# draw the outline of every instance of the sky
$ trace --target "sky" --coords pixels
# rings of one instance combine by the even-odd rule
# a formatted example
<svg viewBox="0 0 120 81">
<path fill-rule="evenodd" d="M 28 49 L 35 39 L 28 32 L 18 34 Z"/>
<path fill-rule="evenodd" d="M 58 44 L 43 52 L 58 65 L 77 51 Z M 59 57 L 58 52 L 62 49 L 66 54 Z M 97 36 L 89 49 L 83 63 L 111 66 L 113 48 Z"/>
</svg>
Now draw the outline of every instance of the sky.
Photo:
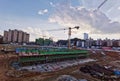
<svg viewBox="0 0 120 81">
<path fill-rule="evenodd" d="M 72 33 L 71 38 L 75 38 L 75 37 L 79 38 L 83 38 L 83 33 L 88 33 L 91 38 L 97 39 L 101 38 L 102 39 L 106 38 L 115 39 L 120 39 L 120 0 L 107 0 L 105 4 L 99 9 L 97 9 L 98 7 L 104 0 L 0 0 L 0 34 L 3 35 L 3 31 L 6 30 L 11 29 L 15 29 L 22 30 L 26 32 L 30 33 L 30 41 L 34 41 L 36 38 L 43 37 L 43 36 L 46 38 L 53 38 L 54 40 L 63 39 L 67 39 L 68 37 L 68 32 L 67 30 L 55 31 L 46 31 L 48 30 L 65 28 L 78 26 L 81 28 L 78 30 L 72 30 Z"/>
</svg>

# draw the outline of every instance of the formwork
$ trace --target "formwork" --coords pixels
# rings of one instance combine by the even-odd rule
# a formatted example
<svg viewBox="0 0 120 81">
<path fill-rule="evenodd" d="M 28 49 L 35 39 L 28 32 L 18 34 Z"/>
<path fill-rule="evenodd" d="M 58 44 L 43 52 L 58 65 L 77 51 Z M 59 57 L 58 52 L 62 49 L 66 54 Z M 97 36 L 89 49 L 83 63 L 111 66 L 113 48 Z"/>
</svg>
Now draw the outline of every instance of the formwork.
<svg viewBox="0 0 120 81">
<path fill-rule="evenodd" d="M 15 51 L 18 53 L 19 58 L 18 62 L 19 60 L 19 63 L 23 64 L 28 63 L 41 63 L 52 62 L 65 60 L 70 59 L 76 59 L 84 57 L 87 57 L 88 55 L 88 51 L 87 50 L 83 50 L 69 49 L 52 49 L 54 48 L 50 49 L 51 48 L 47 49 L 31 49 L 23 48 L 19 48 Z"/>
</svg>

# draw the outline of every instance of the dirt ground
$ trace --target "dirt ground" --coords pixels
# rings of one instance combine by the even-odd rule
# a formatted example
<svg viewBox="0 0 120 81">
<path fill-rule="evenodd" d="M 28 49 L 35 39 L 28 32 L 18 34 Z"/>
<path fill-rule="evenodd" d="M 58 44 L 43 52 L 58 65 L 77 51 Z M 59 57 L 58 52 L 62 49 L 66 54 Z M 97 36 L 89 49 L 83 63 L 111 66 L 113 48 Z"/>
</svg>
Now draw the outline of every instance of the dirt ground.
<svg viewBox="0 0 120 81">
<path fill-rule="evenodd" d="M 76 78 L 79 79 L 87 79 L 89 81 L 102 81 L 100 80 L 99 80 L 95 78 L 94 78 L 88 74 L 83 73 L 79 71 L 79 68 L 85 65 L 89 65 L 97 63 L 97 64 L 104 65 L 110 65 L 118 68 L 119 66 L 120 68 L 118 60 L 119 62 L 120 58 L 119 55 L 114 55 L 117 53 L 112 52 L 108 53 L 110 52 L 104 52 L 107 54 L 105 55 L 100 54 L 99 50 L 98 52 L 95 53 L 97 54 L 92 54 L 90 51 L 90 56 L 87 58 L 92 58 L 97 60 L 96 62 L 92 62 L 88 63 L 75 66 L 66 68 L 55 72 L 42 73 L 30 72 L 22 71 L 24 72 L 14 70 L 11 66 L 10 68 L 10 63 L 15 59 L 17 58 L 17 55 L 13 54 L 8 54 L 6 55 L 2 53 L 0 53 L 0 81 L 56 81 L 56 77 L 57 78 L 61 75 L 71 75 Z M 10 74 L 15 73 L 17 76 L 17 74 L 20 75 L 20 74 L 22 75 L 17 77 L 9 76 L 8 73 L 12 73 Z M 118 62 L 118 66 L 117 64 Z"/>
</svg>

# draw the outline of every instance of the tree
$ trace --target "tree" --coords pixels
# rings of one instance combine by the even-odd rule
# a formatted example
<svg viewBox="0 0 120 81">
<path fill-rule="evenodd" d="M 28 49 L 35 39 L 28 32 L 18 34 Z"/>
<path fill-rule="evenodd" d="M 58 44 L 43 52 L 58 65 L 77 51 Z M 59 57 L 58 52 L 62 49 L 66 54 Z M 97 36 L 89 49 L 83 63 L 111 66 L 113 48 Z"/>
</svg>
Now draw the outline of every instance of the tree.
<svg viewBox="0 0 120 81">
<path fill-rule="evenodd" d="M 36 44 L 42 45 L 41 46 L 45 45 L 49 45 L 54 41 L 52 39 L 48 39 L 38 38 L 37 40 L 36 38 L 36 42 L 35 40 Z"/>
<path fill-rule="evenodd" d="M 43 38 L 39 38 L 35 40 L 36 44 L 43 45 L 44 45 L 44 39 Z"/>
</svg>

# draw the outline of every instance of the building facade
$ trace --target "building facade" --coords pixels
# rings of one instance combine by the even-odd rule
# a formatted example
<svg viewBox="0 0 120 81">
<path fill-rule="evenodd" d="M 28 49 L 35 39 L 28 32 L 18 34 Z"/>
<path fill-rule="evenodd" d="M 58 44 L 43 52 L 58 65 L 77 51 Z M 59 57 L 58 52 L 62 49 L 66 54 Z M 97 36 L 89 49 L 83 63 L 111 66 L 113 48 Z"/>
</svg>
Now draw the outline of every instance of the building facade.
<svg viewBox="0 0 120 81">
<path fill-rule="evenodd" d="M 4 31 L 3 42 L 6 43 L 8 42 L 8 31 Z"/>
<path fill-rule="evenodd" d="M 84 33 L 84 40 L 87 40 L 88 38 L 88 34 L 86 33 Z"/>
<path fill-rule="evenodd" d="M 3 43 L 3 37 L 4 36 L 0 35 L 0 44 Z"/>
<path fill-rule="evenodd" d="M 23 31 L 18 31 L 18 43 L 22 43 L 23 41 L 23 35 L 24 35 Z"/>
<path fill-rule="evenodd" d="M 9 28 L 8 35 L 8 42 L 12 42 L 13 38 L 13 30 L 10 30 Z"/>
<path fill-rule="evenodd" d="M 4 31 L 3 42 L 6 43 L 28 43 L 29 41 L 29 34 L 26 32 L 20 31 L 22 30 L 18 30 L 14 29 L 16 30 L 11 30 L 9 29 L 8 31 Z"/>
<path fill-rule="evenodd" d="M 18 38 L 18 30 L 14 30 L 13 33 L 13 41 L 15 44 L 18 40 L 17 36 Z"/>
</svg>

